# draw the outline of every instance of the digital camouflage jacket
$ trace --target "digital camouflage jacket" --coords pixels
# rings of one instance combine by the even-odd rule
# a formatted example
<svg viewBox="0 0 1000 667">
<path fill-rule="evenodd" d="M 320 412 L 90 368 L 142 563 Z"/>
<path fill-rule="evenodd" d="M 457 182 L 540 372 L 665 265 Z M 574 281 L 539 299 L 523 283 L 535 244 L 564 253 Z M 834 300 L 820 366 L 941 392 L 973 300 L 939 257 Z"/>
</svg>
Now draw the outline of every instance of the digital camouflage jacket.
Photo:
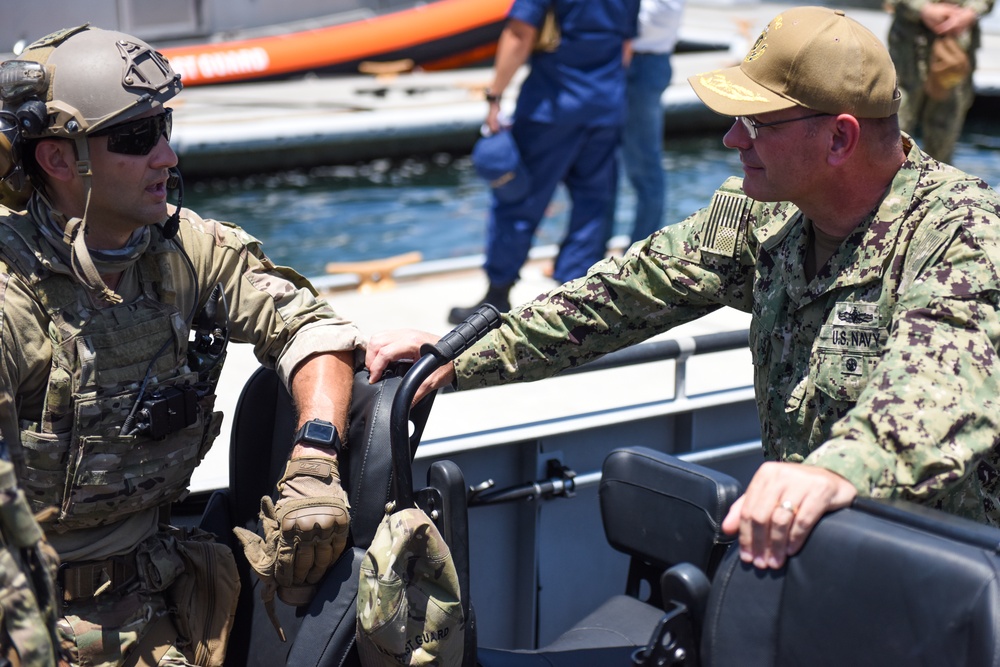
<svg viewBox="0 0 1000 667">
<path fill-rule="evenodd" d="M 849 479 L 864 496 L 906 498 L 999 526 L 997 445 L 1000 440 L 1000 379 L 997 350 L 1000 339 L 1000 198 L 984 182 L 926 156 L 906 136 L 907 157 L 880 204 L 808 283 L 802 270 L 809 234 L 799 211 L 789 203 L 756 203 L 742 193 L 740 179 L 728 179 L 705 209 L 633 246 L 624 258 L 608 259 L 585 275 L 504 316 L 503 326 L 467 352 L 456 364 L 459 388 L 539 379 L 649 337 L 727 305 L 752 314 L 750 341 L 765 458 L 823 466 Z"/>
</svg>

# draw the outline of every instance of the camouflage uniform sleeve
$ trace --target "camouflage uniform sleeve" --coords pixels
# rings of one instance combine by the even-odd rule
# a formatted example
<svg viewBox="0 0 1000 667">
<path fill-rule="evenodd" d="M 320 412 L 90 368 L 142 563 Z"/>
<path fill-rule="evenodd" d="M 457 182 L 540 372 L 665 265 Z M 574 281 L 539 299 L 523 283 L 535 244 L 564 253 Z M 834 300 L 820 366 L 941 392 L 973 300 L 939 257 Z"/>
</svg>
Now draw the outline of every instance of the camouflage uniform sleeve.
<svg viewBox="0 0 1000 667">
<path fill-rule="evenodd" d="M 897 496 L 916 501 L 933 501 L 939 492 L 972 473 L 981 457 L 1000 442 L 1000 361 L 996 352 L 1000 341 L 1000 275 L 996 264 L 1000 254 L 1000 216 L 997 212 L 968 207 L 949 214 L 955 229 L 940 258 L 922 271 L 898 303 L 887 348 L 873 378 L 855 406 L 832 430 L 830 439 L 806 458 L 805 462 L 831 469 L 855 484 L 860 494 L 875 497 Z"/>
<path fill-rule="evenodd" d="M 595 265 L 585 277 L 569 282 L 504 316 L 502 325 L 469 350 L 455 363 L 459 389 L 541 379 L 642 340 L 725 306 L 750 312 L 756 247 L 748 228 L 754 225 L 749 202 L 740 190 L 738 179 L 732 179 L 716 194 L 715 203 L 729 196 L 740 201 L 720 226 L 717 206 L 713 204 L 680 223 L 666 227 L 633 246 L 623 258 L 612 258 Z M 723 244 L 716 240 L 724 235 L 729 240 Z"/>
<path fill-rule="evenodd" d="M 47 334 L 48 318 L 31 290 L 0 261 L 0 431 L 4 440 L 4 458 L 7 454 L 7 443 L 17 442 L 20 436 L 18 414 L 29 418 L 40 416 L 42 410 L 50 368 L 51 344 Z"/>
<path fill-rule="evenodd" d="M 191 254 L 200 278 L 203 301 L 216 283 L 222 282 L 229 307 L 231 339 L 251 343 L 258 359 L 266 366 L 275 368 L 286 383 L 298 364 L 316 353 L 360 350 L 364 343 L 361 333 L 353 323 L 337 314 L 325 300 L 321 299 L 308 281 L 290 268 L 277 266 L 264 254 L 259 241 L 235 225 L 201 218 L 187 211 L 186 218 L 190 225 L 185 232 L 185 246 L 194 245 Z"/>
</svg>

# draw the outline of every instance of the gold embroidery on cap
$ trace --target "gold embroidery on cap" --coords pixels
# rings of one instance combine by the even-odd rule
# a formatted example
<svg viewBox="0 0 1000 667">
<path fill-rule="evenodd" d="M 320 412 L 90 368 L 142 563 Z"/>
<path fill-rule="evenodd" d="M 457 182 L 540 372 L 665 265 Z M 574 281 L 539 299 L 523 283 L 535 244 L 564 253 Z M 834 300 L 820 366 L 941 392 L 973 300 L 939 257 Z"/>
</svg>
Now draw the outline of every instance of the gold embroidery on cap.
<svg viewBox="0 0 1000 667">
<path fill-rule="evenodd" d="M 754 60 L 764 53 L 767 47 L 765 40 L 768 33 L 768 28 L 765 28 L 760 35 L 748 53 L 745 58 L 745 62 L 749 62 Z"/>
<path fill-rule="evenodd" d="M 721 96 L 732 100 L 752 102 L 769 102 L 768 98 L 759 94 L 756 92 L 734 83 L 728 79 L 721 73 L 716 73 L 710 77 L 701 76 L 698 81 L 707 89 Z"/>
</svg>

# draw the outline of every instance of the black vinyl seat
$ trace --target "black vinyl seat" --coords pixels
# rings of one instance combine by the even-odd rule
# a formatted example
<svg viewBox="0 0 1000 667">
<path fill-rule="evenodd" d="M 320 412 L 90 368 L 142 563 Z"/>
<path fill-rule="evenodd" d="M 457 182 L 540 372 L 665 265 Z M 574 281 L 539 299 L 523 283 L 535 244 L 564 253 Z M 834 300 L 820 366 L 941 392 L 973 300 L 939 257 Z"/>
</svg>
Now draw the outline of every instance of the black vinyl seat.
<svg viewBox="0 0 1000 667">
<path fill-rule="evenodd" d="M 864 499 L 846 509 L 824 516 L 801 551 L 780 571 L 761 571 L 741 562 L 735 550 L 726 556 L 715 577 L 703 626 L 702 664 L 708 666 L 873 666 L 899 665 L 1000 666 L 1000 530 L 910 504 L 891 504 Z"/>
<path fill-rule="evenodd" d="M 741 561 L 737 550 L 718 532 L 712 534 L 738 487 L 730 477 L 651 450 L 633 448 L 611 452 L 603 470 L 601 503 L 607 537 L 615 547 L 633 555 L 628 587 L 634 585 L 634 571 L 660 572 L 659 600 L 620 596 L 608 601 L 551 645 L 535 651 L 479 650 L 480 667 L 609 667 L 633 665 L 634 643 L 649 645 L 636 656 L 642 665 L 679 665 L 687 667 L 838 667 L 933 666 L 1000 667 L 1000 530 L 909 503 L 857 499 L 852 507 L 828 514 L 816 526 L 802 550 L 780 570 L 759 570 Z M 629 507 L 636 523 L 613 521 Z M 645 534 L 642 544 L 632 541 Z"/>
<path fill-rule="evenodd" d="M 703 610 L 709 587 L 705 574 L 690 583 L 672 569 L 679 564 L 693 565 L 696 572 L 713 572 L 732 540 L 721 532 L 721 521 L 742 491 L 738 481 L 727 475 L 647 448 L 635 447 L 612 451 L 604 462 L 599 492 L 602 521 L 607 540 L 614 549 L 631 556 L 624 594 L 610 598 L 547 646 L 531 651 L 505 651 L 480 648 L 477 654 L 480 667 L 528 667 L 539 664 L 554 667 L 607 667 L 631 664 L 631 654 L 648 643 L 656 627 L 678 597 L 684 598 L 688 606 Z M 678 584 L 685 589 L 678 594 Z"/>
</svg>

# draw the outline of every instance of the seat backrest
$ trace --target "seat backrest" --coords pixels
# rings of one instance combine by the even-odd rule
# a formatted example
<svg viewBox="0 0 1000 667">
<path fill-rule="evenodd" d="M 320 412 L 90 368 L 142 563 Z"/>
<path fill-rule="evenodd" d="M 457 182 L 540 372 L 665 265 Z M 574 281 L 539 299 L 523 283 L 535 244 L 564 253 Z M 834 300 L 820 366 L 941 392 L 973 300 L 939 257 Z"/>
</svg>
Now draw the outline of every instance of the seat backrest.
<svg viewBox="0 0 1000 667">
<path fill-rule="evenodd" d="M 245 384 L 234 413 L 230 441 L 230 506 L 236 525 L 253 530 L 256 526 L 262 496 L 273 492 L 278 479 L 283 474 L 290 450 L 292 437 L 295 431 L 295 410 L 290 396 L 275 371 L 260 366 Z"/>
<path fill-rule="evenodd" d="M 599 493 L 602 519 L 607 540 L 612 547 L 632 557 L 626 593 L 635 596 L 641 580 L 648 580 L 652 591 L 651 603 L 663 606 L 659 595 L 659 578 L 663 571 L 679 563 L 690 563 L 710 574 L 733 538 L 722 533 L 721 524 L 729 508 L 742 492 L 739 482 L 724 473 L 645 447 L 631 447 L 613 451 L 604 462 Z"/>
<path fill-rule="evenodd" d="M 296 415 L 291 397 L 274 371 L 261 367 L 252 374 L 244 387 L 233 418 L 230 452 L 230 501 L 233 518 L 237 525 L 252 529 L 256 526 L 261 497 L 275 492 L 275 486 L 284 471 L 296 425 Z M 348 435 L 342 456 L 340 474 L 351 505 L 352 523 L 352 540 L 355 546 L 367 548 L 383 515 L 388 495 L 391 470 L 391 454 L 389 448 L 389 413 L 392 399 L 406 369 L 403 364 L 387 369 L 384 379 L 370 385 L 368 371 L 364 369 L 355 373 Z M 411 442 L 418 443 L 435 397 L 430 395 L 411 410 Z"/>
<path fill-rule="evenodd" d="M 348 436 L 341 455 L 340 474 L 351 505 L 351 542 L 349 549 L 321 582 L 317 594 L 309 606 L 295 610 L 277 602 L 276 611 L 289 642 L 280 645 L 264 611 L 248 563 L 234 540 L 223 531 L 214 531 L 233 548 L 245 584 L 234 624 L 227 665 L 268 665 L 293 664 L 304 667 L 341 665 L 354 637 L 354 609 L 361 560 L 383 516 L 390 488 L 391 454 L 389 443 L 389 408 L 406 366 L 393 367 L 379 383 L 370 384 L 367 369 L 355 373 Z M 275 492 L 275 486 L 284 471 L 296 425 L 294 403 L 275 372 L 261 367 L 247 381 L 234 414 L 230 450 L 230 480 L 228 510 L 232 524 L 256 530 L 261 497 Z M 420 438 L 433 401 L 432 394 L 411 411 L 411 454 Z"/>
<path fill-rule="evenodd" d="M 702 629 L 702 665 L 809 666 L 958 665 L 1000 665 L 1000 531 L 914 505 L 892 505 L 859 499 L 854 507 L 827 515 L 816 526 L 803 549 L 779 571 L 760 571 L 740 561 L 736 548 L 726 555 L 715 576 Z"/>
<path fill-rule="evenodd" d="M 392 456 L 390 437 L 390 416 L 392 403 L 408 365 L 391 365 L 377 384 L 370 384 L 368 370 L 364 369 L 356 373 L 351 408 L 348 443 L 345 448 L 346 468 L 341 471 L 343 483 L 351 504 L 351 532 L 353 545 L 367 549 L 385 513 L 385 505 L 391 494 Z M 435 397 L 433 392 L 410 410 L 410 459 L 414 456 Z"/>
</svg>

